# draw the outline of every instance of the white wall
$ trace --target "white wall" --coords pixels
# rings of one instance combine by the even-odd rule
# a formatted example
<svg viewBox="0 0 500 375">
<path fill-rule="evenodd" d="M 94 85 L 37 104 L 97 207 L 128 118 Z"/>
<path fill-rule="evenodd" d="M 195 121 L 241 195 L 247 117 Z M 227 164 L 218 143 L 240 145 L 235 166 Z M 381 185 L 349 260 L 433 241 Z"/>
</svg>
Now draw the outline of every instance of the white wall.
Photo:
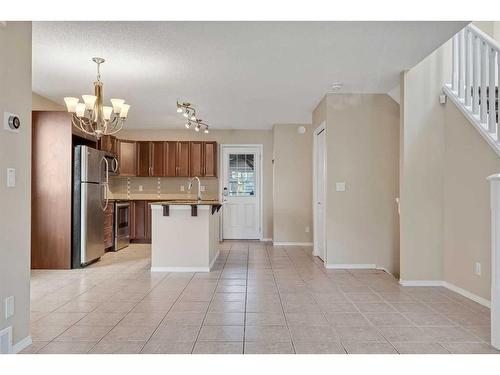
<svg viewBox="0 0 500 375">
<path fill-rule="evenodd" d="M 30 292 L 30 254 L 31 144 L 31 22 L 7 22 L 5 27 L 0 26 L 0 47 L 2 52 L 0 56 L 0 112 L 2 124 L 0 130 L 0 320 L 0 330 L 8 326 L 13 326 L 13 340 L 14 344 L 29 336 L 30 320 L 29 304 Z M 22 127 L 19 135 L 3 130 L 3 111 L 16 113 L 22 121 Z M 4 299 L 9 296 L 15 296 L 15 316 L 6 320 L 4 316 Z M 7 188 L 5 181 L 6 168 L 16 168 L 16 188 Z"/>
<path fill-rule="evenodd" d="M 312 126 L 308 124 L 275 124 L 273 128 L 273 137 L 274 141 L 273 152 L 274 156 L 273 173 L 274 202 L 273 215 L 273 241 L 281 242 L 312 243 L 312 138 Z M 299 134 L 297 130 L 302 125 L 306 130 L 305 134 Z M 309 229 L 308 233 L 305 228 Z"/>
</svg>

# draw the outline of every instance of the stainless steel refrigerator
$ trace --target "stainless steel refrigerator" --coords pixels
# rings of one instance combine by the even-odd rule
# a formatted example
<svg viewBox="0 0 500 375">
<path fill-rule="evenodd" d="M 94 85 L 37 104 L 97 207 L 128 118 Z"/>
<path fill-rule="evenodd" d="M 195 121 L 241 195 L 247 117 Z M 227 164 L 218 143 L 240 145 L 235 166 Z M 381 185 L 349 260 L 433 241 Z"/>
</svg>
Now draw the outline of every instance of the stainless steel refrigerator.
<svg viewBox="0 0 500 375">
<path fill-rule="evenodd" d="M 87 265 L 99 259 L 105 253 L 104 242 L 104 211 L 108 205 L 107 189 L 109 174 L 109 153 L 86 146 L 76 146 L 74 149 L 73 186 L 73 234 L 72 267 L 79 268 Z"/>
</svg>

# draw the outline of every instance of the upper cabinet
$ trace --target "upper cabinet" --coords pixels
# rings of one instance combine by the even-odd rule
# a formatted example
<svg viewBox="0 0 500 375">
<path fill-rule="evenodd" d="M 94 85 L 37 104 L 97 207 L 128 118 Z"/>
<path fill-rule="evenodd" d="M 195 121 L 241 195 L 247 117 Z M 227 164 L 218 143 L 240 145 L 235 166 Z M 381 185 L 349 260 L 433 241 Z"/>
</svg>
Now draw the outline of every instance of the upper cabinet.
<svg viewBox="0 0 500 375">
<path fill-rule="evenodd" d="M 190 163 L 190 141 L 179 141 L 177 143 L 176 166 L 176 176 L 181 177 L 188 177 L 190 168 L 189 169 Z"/>
<path fill-rule="evenodd" d="M 118 140 L 113 137 L 102 137 L 99 147 L 103 150 L 115 153 L 119 161 L 119 175 L 129 177 L 133 176 L 146 177 L 217 177 L 217 143 L 213 141 L 140 141 Z"/>
<path fill-rule="evenodd" d="M 105 151 L 112 153 L 116 155 L 118 154 L 118 148 L 117 141 L 116 137 L 109 135 L 105 135 L 100 138 L 99 143 L 99 149 Z"/>
<path fill-rule="evenodd" d="M 213 142 L 203 142 L 204 164 L 203 177 L 217 177 L 217 144 L 214 140 Z"/>
<path fill-rule="evenodd" d="M 136 176 L 137 170 L 136 158 L 137 148 L 136 141 L 120 140 L 118 142 L 119 176 Z"/>
</svg>

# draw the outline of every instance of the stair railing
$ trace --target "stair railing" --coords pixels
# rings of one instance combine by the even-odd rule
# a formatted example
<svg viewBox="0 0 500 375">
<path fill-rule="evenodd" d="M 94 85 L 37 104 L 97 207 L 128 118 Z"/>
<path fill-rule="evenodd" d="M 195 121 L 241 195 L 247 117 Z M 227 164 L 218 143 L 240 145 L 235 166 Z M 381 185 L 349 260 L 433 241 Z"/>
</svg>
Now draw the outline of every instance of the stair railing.
<svg viewBox="0 0 500 375">
<path fill-rule="evenodd" d="M 498 116 L 498 93 L 500 65 L 500 43 L 470 23 L 452 38 L 453 59 L 451 85 L 445 85 L 444 91 L 471 121 L 500 156 L 500 142 Z"/>
</svg>

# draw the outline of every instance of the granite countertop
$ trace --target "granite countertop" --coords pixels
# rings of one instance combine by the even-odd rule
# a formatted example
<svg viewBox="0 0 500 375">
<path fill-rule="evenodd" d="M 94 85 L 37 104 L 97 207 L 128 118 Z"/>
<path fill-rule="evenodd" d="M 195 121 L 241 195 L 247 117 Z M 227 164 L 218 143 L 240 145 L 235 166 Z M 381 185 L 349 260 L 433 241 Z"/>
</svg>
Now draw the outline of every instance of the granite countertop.
<svg viewBox="0 0 500 375">
<path fill-rule="evenodd" d="M 149 194 L 133 194 L 129 196 L 126 194 L 109 194 L 109 200 L 121 200 L 126 201 L 143 200 L 159 202 L 164 201 L 178 200 L 187 201 L 197 201 L 196 195 L 188 194 L 177 194 L 173 193 L 169 194 Z M 213 194 L 206 194 L 208 195 L 203 195 L 202 200 L 205 201 L 219 201 Z"/>
<path fill-rule="evenodd" d="M 155 205 L 207 205 L 211 206 L 218 205 L 222 205 L 222 203 L 218 200 L 211 200 L 183 199 L 175 199 L 173 200 L 169 200 L 159 201 L 152 204 Z"/>
</svg>

